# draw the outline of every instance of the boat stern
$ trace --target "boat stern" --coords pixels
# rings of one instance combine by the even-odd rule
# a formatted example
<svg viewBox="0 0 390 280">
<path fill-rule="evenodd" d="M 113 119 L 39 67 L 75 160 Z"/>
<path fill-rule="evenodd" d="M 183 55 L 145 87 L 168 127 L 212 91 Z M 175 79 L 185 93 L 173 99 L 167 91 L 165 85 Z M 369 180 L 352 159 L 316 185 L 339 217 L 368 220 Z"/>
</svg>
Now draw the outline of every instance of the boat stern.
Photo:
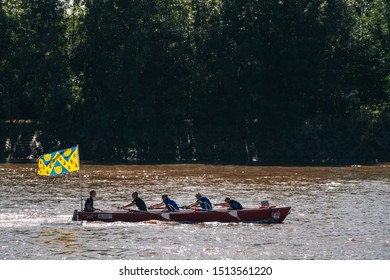
<svg viewBox="0 0 390 280">
<path fill-rule="evenodd" d="M 73 214 L 72 221 L 78 221 L 79 220 L 78 217 L 78 210 L 76 210 L 78 209 L 74 210 Z"/>
</svg>

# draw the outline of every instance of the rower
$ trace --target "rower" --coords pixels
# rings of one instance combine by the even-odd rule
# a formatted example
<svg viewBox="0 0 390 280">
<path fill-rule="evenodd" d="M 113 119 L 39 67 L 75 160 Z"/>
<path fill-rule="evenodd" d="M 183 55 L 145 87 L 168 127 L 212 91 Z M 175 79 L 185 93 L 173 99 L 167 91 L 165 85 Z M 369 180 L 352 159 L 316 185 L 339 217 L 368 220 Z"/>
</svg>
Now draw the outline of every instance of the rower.
<svg viewBox="0 0 390 280">
<path fill-rule="evenodd" d="M 197 201 L 193 203 L 188 206 L 189 208 L 194 207 L 200 205 L 201 208 L 207 210 L 212 210 L 212 204 L 208 198 L 204 196 L 203 196 L 199 193 L 198 192 L 195 196 L 197 199 Z"/>
<path fill-rule="evenodd" d="M 229 207 L 228 210 L 236 210 L 243 209 L 242 205 L 237 201 L 233 200 L 228 197 L 226 198 L 224 203 L 214 204 L 214 206 L 218 206 Z"/>
<path fill-rule="evenodd" d="M 147 211 L 147 208 L 145 202 L 138 196 L 138 192 L 133 192 L 132 195 L 133 201 L 129 204 L 121 206 L 120 208 L 127 208 L 136 205 L 138 209 L 138 210 L 143 211 Z"/>
<path fill-rule="evenodd" d="M 170 212 L 179 211 L 179 208 L 176 202 L 168 197 L 169 196 L 165 194 L 161 196 L 163 201 L 160 203 L 150 206 L 149 209 L 154 209 L 161 206 L 165 205 L 166 211 Z"/>
</svg>

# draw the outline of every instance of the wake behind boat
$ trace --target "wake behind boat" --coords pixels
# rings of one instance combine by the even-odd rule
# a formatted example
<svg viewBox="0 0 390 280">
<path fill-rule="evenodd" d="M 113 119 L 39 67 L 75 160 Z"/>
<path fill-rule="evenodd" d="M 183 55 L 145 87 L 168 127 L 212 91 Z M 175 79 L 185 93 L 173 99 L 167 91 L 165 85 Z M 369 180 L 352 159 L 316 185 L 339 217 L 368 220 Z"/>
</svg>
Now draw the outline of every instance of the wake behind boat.
<svg viewBox="0 0 390 280">
<path fill-rule="evenodd" d="M 124 222 L 139 222 L 152 220 L 165 221 L 170 221 L 194 223 L 207 222 L 246 222 L 272 224 L 273 223 L 282 223 L 290 212 L 291 207 L 286 207 L 270 206 L 272 207 L 248 208 L 237 210 L 230 210 L 226 209 L 210 210 L 195 209 L 183 210 L 175 212 L 164 212 L 160 210 L 143 211 L 135 210 L 106 210 L 90 212 L 74 210 L 73 221 L 92 221 L 115 222 L 119 221 Z"/>
</svg>

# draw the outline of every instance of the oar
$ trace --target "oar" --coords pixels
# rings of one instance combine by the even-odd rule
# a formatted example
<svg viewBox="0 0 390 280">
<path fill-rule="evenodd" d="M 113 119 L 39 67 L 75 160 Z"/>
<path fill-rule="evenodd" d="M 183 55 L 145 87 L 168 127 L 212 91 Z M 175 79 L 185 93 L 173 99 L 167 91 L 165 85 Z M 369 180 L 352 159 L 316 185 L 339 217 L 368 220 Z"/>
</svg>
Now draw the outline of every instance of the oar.
<svg viewBox="0 0 390 280">
<path fill-rule="evenodd" d="M 125 207 L 117 207 L 118 210 L 126 210 L 130 212 L 135 212 L 144 213 L 153 214 L 157 214 L 159 213 L 155 213 L 142 210 L 133 209 L 129 209 Z"/>
<path fill-rule="evenodd" d="M 132 209 L 131 209 L 124 207 L 117 207 L 118 210 L 127 210 L 129 212 L 136 212 L 145 213 L 156 214 L 154 213 L 142 210 Z"/>
<path fill-rule="evenodd" d="M 170 220 L 169 213 L 169 212 L 151 212 L 142 210 L 126 209 L 128 208 L 118 207 L 116 208 L 121 209 L 125 209 L 129 211 L 130 212 L 141 213 L 146 214 L 150 214 L 158 216 L 164 218 L 166 220 Z M 159 208 L 162 209 L 164 208 Z M 154 209 L 156 209 L 155 207 Z"/>
<path fill-rule="evenodd" d="M 211 209 L 195 208 L 197 209 L 194 209 L 194 212 L 209 212 L 213 213 L 214 212 L 218 212 L 218 213 L 220 212 L 212 209 Z M 190 207 L 189 209 L 191 209 Z"/>
<path fill-rule="evenodd" d="M 142 213 L 153 214 L 157 214 L 159 213 L 155 213 L 142 210 L 136 210 L 132 209 L 128 211 L 131 212 Z"/>
</svg>

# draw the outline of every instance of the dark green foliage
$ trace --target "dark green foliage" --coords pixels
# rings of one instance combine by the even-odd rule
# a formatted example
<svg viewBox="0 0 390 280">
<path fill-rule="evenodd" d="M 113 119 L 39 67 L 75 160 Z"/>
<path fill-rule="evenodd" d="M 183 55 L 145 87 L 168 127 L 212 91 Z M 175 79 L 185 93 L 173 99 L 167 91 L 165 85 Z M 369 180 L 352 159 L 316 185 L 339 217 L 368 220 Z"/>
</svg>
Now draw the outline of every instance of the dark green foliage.
<svg viewBox="0 0 390 280">
<path fill-rule="evenodd" d="M 0 0 L 0 119 L 33 119 L 41 126 L 43 147 L 49 150 L 59 143 L 64 146 L 80 143 L 82 159 L 113 161 L 160 162 L 265 163 L 368 162 L 390 159 L 390 2 L 386 0 L 347 1 L 343 0 L 186 0 L 140 0 L 10 1 Z M 1 133 L 3 142 L 6 133 Z"/>
</svg>

